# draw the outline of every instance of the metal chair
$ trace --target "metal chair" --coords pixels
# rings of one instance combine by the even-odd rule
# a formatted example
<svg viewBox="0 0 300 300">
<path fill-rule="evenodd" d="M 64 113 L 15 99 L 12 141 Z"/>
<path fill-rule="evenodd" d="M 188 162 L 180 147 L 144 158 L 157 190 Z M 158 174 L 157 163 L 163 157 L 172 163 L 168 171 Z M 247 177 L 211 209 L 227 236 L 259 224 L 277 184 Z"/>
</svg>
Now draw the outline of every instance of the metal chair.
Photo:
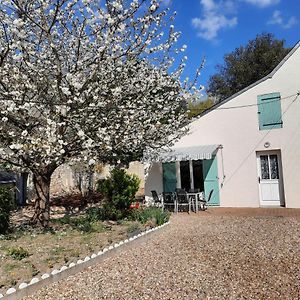
<svg viewBox="0 0 300 300">
<path fill-rule="evenodd" d="M 188 196 L 186 191 L 182 189 L 176 189 L 176 196 L 177 208 L 177 212 L 178 212 L 180 207 L 187 207 L 188 209 L 188 213 L 190 213 L 191 209 L 191 202 Z"/>
<path fill-rule="evenodd" d="M 212 195 L 214 190 L 212 189 L 209 193 L 208 198 L 207 196 L 207 199 L 205 195 L 204 199 L 199 199 L 198 201 L 200 205 L 200 210 L 204 211 L 207 210 L 208 206 L 209 203 L 212 197 Z"/>
<path fill-rule="evenodd" d="M 176 212 L 177 210 L 177 203 L 176 198 L 174 194 L 175 193 L 169 192 L 163 192 L 163 199 L 164 209 L 172 208 L 173 206 L 173 211 Z"/>
<path fill-rule="evenodd" d="M 164 208 L 163 198 L 162 195 L 157 195 L 159 194 L 155 191 L 157 190 L 152 190 L 151 192 L 154 203 L 153 202 L 154 206 L 159 207 L 161 207 L 163 210 Z"/>
</svg>

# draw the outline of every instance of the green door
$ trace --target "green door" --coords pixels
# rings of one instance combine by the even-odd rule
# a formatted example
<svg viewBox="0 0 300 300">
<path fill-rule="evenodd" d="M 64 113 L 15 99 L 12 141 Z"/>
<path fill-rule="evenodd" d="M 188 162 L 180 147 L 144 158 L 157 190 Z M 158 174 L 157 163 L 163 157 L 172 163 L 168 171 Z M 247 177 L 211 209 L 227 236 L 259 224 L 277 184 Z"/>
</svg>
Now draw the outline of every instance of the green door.
<svg viewBox="0 0 300 300">
<path fill-rule="evenodd" d="M 218 206 L 220 204 L 219 193 L 218 172 L 217 159 L 215 155 L 212 159 L 208 160 L 203 160 L 203 170 L 204 184 L 204 188 L 205 196 L 208 197 L 209 193 L 213 188 L 214 191 L 212 197 L 210 201 L 210 205 Z"/>
<path fill-rule="evenodd" d="M 169 162 L 167 163 L 163 163 L 163 186 L 164 192 L 175 192 L 177 182 L 176 175 L 176 167 L 175 162 Z"/>
</svg>

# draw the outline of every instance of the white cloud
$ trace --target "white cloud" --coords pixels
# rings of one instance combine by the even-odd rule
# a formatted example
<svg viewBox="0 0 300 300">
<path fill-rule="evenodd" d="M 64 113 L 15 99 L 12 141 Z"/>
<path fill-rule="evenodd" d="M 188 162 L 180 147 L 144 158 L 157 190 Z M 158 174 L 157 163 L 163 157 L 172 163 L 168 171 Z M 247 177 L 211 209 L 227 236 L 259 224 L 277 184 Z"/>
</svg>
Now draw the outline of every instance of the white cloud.
<svg viewBox="0 0 300 300">
<path fill-rule="evenodd" d="M 215 40 L 217 37 L 220 30 L 227 28 L 231 28 L 237 25 L 237 16 L 231 17 L 226 16 L 235 13 L 236 7 L 233 1 L 229 0 L 221 1 L 217 2 L 213 0 L 201 0 L 200 4 L 201 3 L 203 11 L 201 18 L 192 18 L 192 26 L 198 30 L 198 35 L 203 38 L 207 40 Z"/>
<path fill-rule="evenodd" d="M 285 29 L 288 29 L 292 27 L 296 24 L 298 23 L 298 22 L 297 18 L 293 16 L 289 18 L 286 22 L 282 16 L 281 12 L 279 10 L 275 10 L 273 13 L 272 17 L 268 22 L 268 24 L 274 25 L 278 25 Z"/>
<path fill-rule="evenodd" d="M 279 0 L 244 0 L 244 1 L 257 6 L 262 8 L 278 4 L 281 1 Z"/>
</svg>

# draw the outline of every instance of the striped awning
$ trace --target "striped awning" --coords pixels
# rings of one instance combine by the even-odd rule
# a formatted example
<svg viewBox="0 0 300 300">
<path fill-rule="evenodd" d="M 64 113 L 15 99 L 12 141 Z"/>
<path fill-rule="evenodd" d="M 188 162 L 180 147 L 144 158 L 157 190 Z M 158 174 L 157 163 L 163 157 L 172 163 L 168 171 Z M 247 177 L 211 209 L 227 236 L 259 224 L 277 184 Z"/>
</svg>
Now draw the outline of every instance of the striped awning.
<svg viewBox="0 0 300 300">
<path fill-rule="evenodd" d="M 158 160 L 158 161 L 165 162 L 177 161 L 194 160 L 198 160 L 211 159 L 214 154 L 216 154 L 217 150 L 219 149 L 221 145 L 200 145 L 198 146 L 185 147 L 179 148 L 175 148 L 160 154 Z"/>
</svg>

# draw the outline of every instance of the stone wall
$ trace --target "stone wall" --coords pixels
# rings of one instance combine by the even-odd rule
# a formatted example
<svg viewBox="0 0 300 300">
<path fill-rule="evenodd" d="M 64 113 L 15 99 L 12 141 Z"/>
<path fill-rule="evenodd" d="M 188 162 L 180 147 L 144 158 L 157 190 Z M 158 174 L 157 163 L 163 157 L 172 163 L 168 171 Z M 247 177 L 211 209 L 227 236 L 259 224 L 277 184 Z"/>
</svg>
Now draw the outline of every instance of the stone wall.
<svg viewBox="0 0 300 300">
<path fill-rule="evenodd" d="M 95 189 L 97 180 L 102 179 L 109 177 L 111 167 L 107 165 L 102 166 L 100 172 L 90 173 L 90 174 L 81 169 L 65 164 L 57 168 L 53 174 L 51 180 L 51 184 L 50 193 L 51 197 L 63 195 L 75 192 L 85 191 L 89 188 Z M 141 180 L 140 187 L 137 196 L 144 196 L 144 187 L 145 183 L 144 172 L 144 167 L 142 163 L 136 161 L 130 163 L 127 172 L 130 174 L 136 174 Z M 29 176 L 28 183 L 28 199 L 34 199 L 35 195 L 33 186 L 32 181 L 32 176 Z"/>
</svg>

